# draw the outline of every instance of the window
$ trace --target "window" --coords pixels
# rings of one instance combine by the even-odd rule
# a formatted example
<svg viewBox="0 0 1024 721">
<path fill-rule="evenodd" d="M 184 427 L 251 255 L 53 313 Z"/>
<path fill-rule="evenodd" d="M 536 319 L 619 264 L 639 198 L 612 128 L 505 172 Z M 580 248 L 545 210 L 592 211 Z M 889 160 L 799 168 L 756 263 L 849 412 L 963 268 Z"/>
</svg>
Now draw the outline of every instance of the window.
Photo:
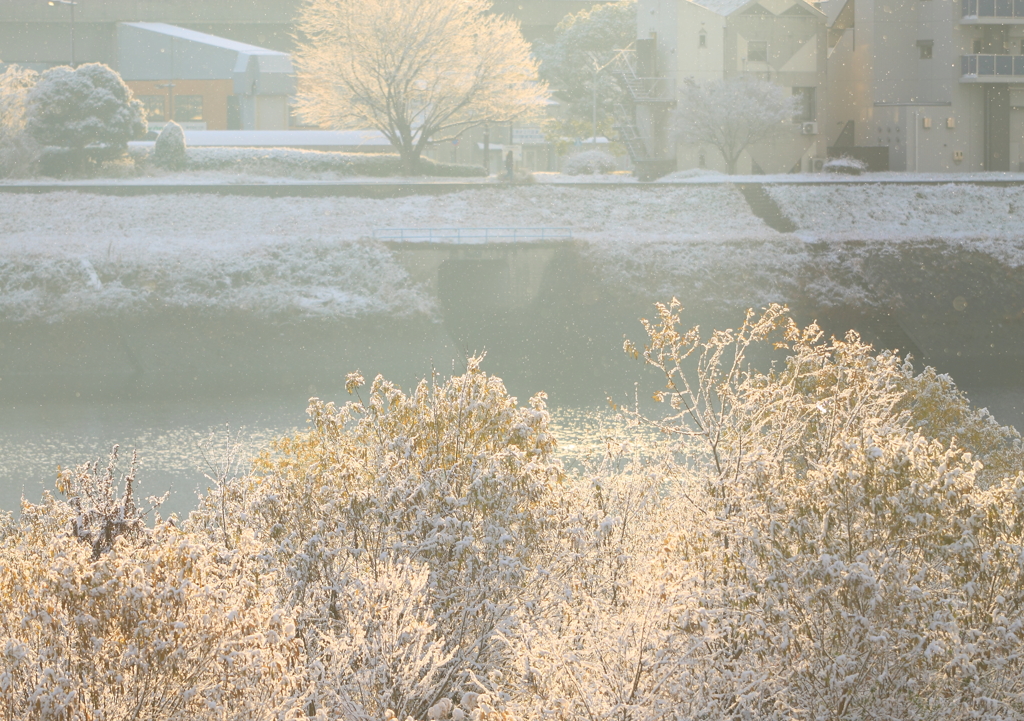
<svg viewBox="0 0 1024 721">
<path fill-rule="evenodd" d="M 707 37 L 706 32 L 702 30 L 699 34 L 699 48 L 707 48 Z"/>
<path fill-rule="evenodd" d="M 933 40 L 917 40 L 917 46 L 919 50 L 919 57 L 923 60 L 928 60 L 932 59 Z"/>
<path fill-rule="evenodd" d="M 174 97 L 174 120 L 178 122 L 201 121 L 203 118 L 203 95 L 178 95 Z"/>
<path fill-rule="evenodd" d="M 749 41 L 747 47 L 747 58 L 748 62 L 767 62 L 768 58 L 767 47 L 767 41 Z"/>
<path fill-rule="evenodd" d="M 798 111 L 794 118 L 794 122 L 810 122 L 816 119 L 816 87 L 793 87 L 793 94 L 798 102 Z"/>
<path fill-rule="evenodd" d="M 165 113 L 165 104 L 166 98 L 162 95 L 139 95 L 137 97 L 143 105 L 148 121 L 155 122 L 162 122 L 166 120 Z"/>
</svg>

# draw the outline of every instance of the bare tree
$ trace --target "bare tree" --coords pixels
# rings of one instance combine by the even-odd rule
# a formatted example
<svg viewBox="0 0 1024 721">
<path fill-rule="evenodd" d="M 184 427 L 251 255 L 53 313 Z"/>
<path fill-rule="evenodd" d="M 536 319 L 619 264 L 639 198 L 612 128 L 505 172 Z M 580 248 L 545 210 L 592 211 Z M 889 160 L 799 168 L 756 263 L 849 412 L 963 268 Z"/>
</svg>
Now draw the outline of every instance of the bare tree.
<svg viewBox="0 0 1024 721">
<path fill-rule="evenodd" d="M 307 0 L 297 23 L 300 40 L 296 58 L 300 88 L 296 108 L 305 120 L 324 127 L 377 129 L 383 133 L 401 155 L 406 172 L 416 172 L 420 155 L 428 142 L 455 138 L 468 128 L 479 124 L 524 120 L 538 113 L 548 97 L 547 85 L 537 79 L 538 66 L 516 22 L 489 13 L 488 0 Z"/>
<path fill-rule="evenodd" d="M 740 75 L 733 78 L 702 83 L 688 79 L 680 90 L 679 105 L 675 115 L 675 125 L 680 142 L 689 145 L 710 145 L 720 151 L 727 165 L 729 174 L 734 174 L 740 155 L 750 146 L 770 139 L 782 133 L 789 127 L 798 111 L 798 100 L 787 94 L 784 88 L 748 75 Z"/>
</svg>

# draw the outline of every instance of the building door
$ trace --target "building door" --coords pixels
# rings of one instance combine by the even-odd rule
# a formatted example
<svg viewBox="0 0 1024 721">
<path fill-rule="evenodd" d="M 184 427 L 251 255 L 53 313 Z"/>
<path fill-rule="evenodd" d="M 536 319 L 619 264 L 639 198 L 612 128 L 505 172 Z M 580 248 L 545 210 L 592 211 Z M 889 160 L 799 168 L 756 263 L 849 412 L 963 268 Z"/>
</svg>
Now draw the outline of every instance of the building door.
<svg viewBox="0 0 1024 721">
<path fill-rule="evenodd" d="M 985 159 L 985 171 L 1010 171 L 1010 99 L 1009 87 L 1004 85 L 987 85 L 985 89 L 984 139 Z"/>
</svg>

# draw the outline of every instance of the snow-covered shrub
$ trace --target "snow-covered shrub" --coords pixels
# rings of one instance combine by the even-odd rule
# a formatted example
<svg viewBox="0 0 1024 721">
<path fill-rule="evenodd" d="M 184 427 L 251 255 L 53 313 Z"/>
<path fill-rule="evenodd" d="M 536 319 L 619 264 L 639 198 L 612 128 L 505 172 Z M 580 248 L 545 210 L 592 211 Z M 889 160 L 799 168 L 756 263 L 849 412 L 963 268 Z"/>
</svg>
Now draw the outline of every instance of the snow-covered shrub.
<svg viewBox="0 0 1024 721">
<path fill-rule="evenodd" d="M 250 533 L 231 549 L 212 547 L 166 523 L 158 522 L 141 544 L 122 534 L 98 557 L 72 533 L 60 532 L 75 510 L 47 495 L 40 505 L 24 504 L 21 524 L 0 550 L 0 718 L 48 721 L 77 718 L 139 718 L 168 720 L 293 719 L 303 715 L 306 672 L 294 622 L 275 606 L 276 595 L 253 552 Z"/>
<path fill-rule="evenodd" d="M 138 543 L 149 534 L 144 520 L 146 514 L 136 503 L 134 487 L 137 459 L 134 453 L 128 472 L 121 480 L 123 487 L 120 498 L 116 471 L 119 447 L 115 445 L 110 453 L 107 466 L 101 471 L 98 461 L 80 465 L 73 469 L 63 469 L 58 472 L 56 489 L 68 497 L 67 507 L 72 516 L 68 519 L 71 535 L 88 545 L 92 549 L 94 561 L 112 548 L 116 539 L 122 537 Z M 156 508 L 164 499 L 150 499 L 151 510 Z"/>
<path fill-rule="evenodd" d="M 425 694 L 403 700 L 406 708 L 422 708 L 478 689 L 472 678 L 502 669 L 505 654 L 500 635 L 509 628 L 521 601 L 533 556 L 542 548 L 546 509 L 542 501 L 550 485 L 561 477 L 542 396 L 535 397 L 528 408 L 519 408 L 499 379 L 481 372 L 475 359 L 466 374 L 441 383 L 423 382 L 409 395 L 378 376 L 365 399 L 339 407 L 313 398 L 310 404 L 311 431 L 276 443 L 275 452 L 258 457 L 252 474 L 214 489 L 190 519 L 191 525 L 215 538 L 233 539 L 251 529 L 277 565 L 286 602 L 309 633 L 310 663 L 330 666 L 336 654 L 315 651 L 348 641 L 331 619 L 341 619 L 340 601 L 352 597 L 354 584 L 367 585 L 389 569 L 413 562 L 429 570 L 426 590 L 405 582 L 409 603 L 421 604 L 420 593 L 428 595 L 434 629 L 423 637 L 421 664 L 426 668 L 443 657 L 445 672 L 437 683 L 424 681 Z M 347 387 L 356 392 L 363 379 L 351 376 Z M 338 692 L 357 699 L 357 687 Z M 366 638 L 365 644 L 381 644 L 380 639 Z M 379 617 L 370 628 L 383 628 Z"/>
<path fill-rule="evenodd" d="M 116 72 L 102 63 L 89 63 L 74 69 L 64 66 L 52 68 L 41 74 L 27 97 L 26 132 L 41 145 L 66 148 L 80 168 L 87 157 L 86 148 L 92 147 L 87 156 L 95 159 L 107 159 L 125 154 L 128 141 L 143 135 L 147 129 L 142 103 L 132 97 L 132 92 Z"/>
<path fill-rule="evenodd" d="M 859 159 L 845 156 L 828 159 L 822 166 L 825 172 L 841 174 L 855 175 L 859 175 L 867 169 L 867 164 Z"/>
<path fill-rule="evenodd" d="M 36 82 L 37 74 L 31 70 L 11 64 L 0 76 L 0 177 L 26 174 L 38 159 L 39 149 L 33 139 L 24 132 L 28 94 Z"/>
<path fill-rule="evenodd" d="M 1014 610 L 1024 603 L 1024 484 L 1019 439 L 1013 432 L 991 434 L 981 413 L 972 415 L 961 396 L 929 374 L 913 375 L 911 367 L 890 353 L 877 354 L 854 334 L 824 343 L 817 327 L 798 328 L 777 305 L 747 320 L 738 330 L 718 331 L 705 341 L 696 330 L 678 332 L 678 305 L 659 306 L 659 320 L 646 324 L 650 339 L 642 353 L 645 361 L 663 372 L 667 388 L 656 395 L 673 409 L 658 425 L 679 438 L 676 451 L 684 461 L 664 490 L 682 512 L 672 538 L 662 537 L 660 546 L 686 600 L 678 617 L 678 632 L 688 636 L 685 667 L 672 685 L 692 717 L 741 716 L 782 719 L 799 712 L 812 719 L 855 714 L 858 718 L 1018 718 L 1024 701 L 1024 624 Z M 789 355 L 780 366 L 764 373 L 747 370 L 746 355 L 753 346 L 775 340 Z M 1006 475 L 984 477 L 976 456 L 1001 452 Z M 965 448 L 952 436 L 963 426 L 974 427 L 974 439 L 1000 448 Z"/>
<path fill-rule="evenodd" d="M 177 170 L 184 169 L 188 162 L 187 158 L 185 136 L 182 127 L 174 121 L 169 121 L 163 128 L 155 141 L 152 159 L 155 164 L 166 169 Z"/>
<path fill-rule="evenodd" d="M 610 173 L 615 170 L 617 166 L 615 157 L 605 151 L 597 150 L 587 150 L 571 156 L 565 161 L 563 172 L 569 175 L 600 174 Z"/>
</svg>

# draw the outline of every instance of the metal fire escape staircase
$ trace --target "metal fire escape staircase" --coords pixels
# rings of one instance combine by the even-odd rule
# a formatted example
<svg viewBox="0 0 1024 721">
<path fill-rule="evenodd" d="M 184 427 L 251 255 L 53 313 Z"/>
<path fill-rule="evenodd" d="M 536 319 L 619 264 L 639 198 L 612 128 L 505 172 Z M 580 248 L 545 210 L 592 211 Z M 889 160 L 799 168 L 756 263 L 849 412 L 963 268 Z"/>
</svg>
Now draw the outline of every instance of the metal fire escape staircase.
<svg viewBox="0 0 1024 721">
<path fill-rule="evenodd" d="M 638 103 L 649 102 L 656 99 L 652 95 L 653 86 L 651 82 L 637 76 L 636 71 L 628 55 L 624 53 L 619 56 L 615 69 L 615 74 L 622 83 L 627 92 L 631 107 L 627 108 L 624 103 L 617 104 L 614 110 L 615 124 L 614 129 L 618 132 L 620 141 L 625 145 L 633 163 L 637 165 L 654 160 L 649 151 L 649 144 L 641 135 L 635 119 L 635 108 Z"/>
<path fill-rule="evenodd" d="M 666 79 L 658 77 L 640 77 L 628 53 L 623 53 L 618 57 L 614 70 L 616 75 L 626 90 L 626 102 L 618 104 L 614 107 L 615 128 L 636 169 L 636 175 L 642 179 L 653 179 L 671 171 L 674 167 L 674 160 L 668 161 L 657 157 L 652 151 L 654 146 L 652 139 L 642 135 L 636 120 L 636 109 L 638 105 L 670 105 L 674 102 L 661 91 Z"/>
</svg>

